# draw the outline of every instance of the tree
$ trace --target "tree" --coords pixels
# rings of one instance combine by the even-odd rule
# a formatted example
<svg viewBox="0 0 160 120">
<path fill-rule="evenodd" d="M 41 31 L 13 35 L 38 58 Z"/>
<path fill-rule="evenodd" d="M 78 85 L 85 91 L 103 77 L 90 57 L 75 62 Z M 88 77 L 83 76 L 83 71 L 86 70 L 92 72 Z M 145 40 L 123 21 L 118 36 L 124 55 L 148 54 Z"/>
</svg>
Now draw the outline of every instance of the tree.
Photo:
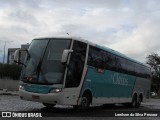
<svg viewBox="0 0 160 120">
<path fill-rule="evenodd" d="M 1 64 L 0 62 L 0 79 L 9 78 L 14 80 L 18 80 L 20 78 L 21 70 L 22 69 L 21 66 L 14 64 Z"/>
<path fill-rule="evenodd" d="M 151 90 L 154 91 L 158 92 L 160 89 L 160 57 L 157 53 L 153 53 L 151 54 L 146 57 L 147 61 L 146 62 L 152 69 L 152 83 Z"/>
<path fill-rule="evenodd" d="M 146 63 L 151 66 L 154 77 L 155 76 L 159 78 L 160 78 L 160 55 L 159 57 L 157 53 L 153 53 L 153 54 L 147 56 L 147 62 Z"/>
</svg>

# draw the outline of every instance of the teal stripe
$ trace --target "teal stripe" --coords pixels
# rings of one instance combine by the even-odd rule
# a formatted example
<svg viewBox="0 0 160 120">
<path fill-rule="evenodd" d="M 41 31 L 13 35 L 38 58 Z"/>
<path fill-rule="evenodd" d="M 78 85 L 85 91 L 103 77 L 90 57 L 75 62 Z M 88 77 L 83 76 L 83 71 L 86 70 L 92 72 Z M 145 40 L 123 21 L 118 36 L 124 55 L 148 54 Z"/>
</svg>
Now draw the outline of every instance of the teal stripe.
<svg viewBox="0 0 160 120">
<path fill-rule="evenodd" d="M 29 92 L 38 93 L 46 94 L 50 92 L 53 88 L 49 86 L 40 85 L 32 84 L 25 84 L 24 87 L 25 90 Z"/>
<path fill-rule="evenodd" d="M 115 72 L 113 71 L 105 70 L 104 73 L 98 73 L 96 69 L 93 67 L 89 67 L 88 70 L 84 83 L 82 90 L 82 94 L 86 89 L 90 89 L 92 92 L 93 97 L 125 97 L 127 98 L 132 96 L 132 93 L 134 86 L 136 78 L 135 76 L 128 75 L 120 73 Z"/>
</svg>

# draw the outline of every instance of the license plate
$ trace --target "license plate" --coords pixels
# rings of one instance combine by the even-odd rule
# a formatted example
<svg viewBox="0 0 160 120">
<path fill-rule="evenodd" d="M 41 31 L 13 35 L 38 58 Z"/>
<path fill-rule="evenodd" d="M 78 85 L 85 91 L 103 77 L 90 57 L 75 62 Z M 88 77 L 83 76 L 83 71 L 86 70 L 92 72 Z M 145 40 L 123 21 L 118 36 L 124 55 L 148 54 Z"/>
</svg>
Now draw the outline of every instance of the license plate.
<svg viewBox="0 0 160 120">
<path fill-rule="evenodd" d="M 40 99 L 40 96 L 32 95 L 32 99 Z"/>
</svg>

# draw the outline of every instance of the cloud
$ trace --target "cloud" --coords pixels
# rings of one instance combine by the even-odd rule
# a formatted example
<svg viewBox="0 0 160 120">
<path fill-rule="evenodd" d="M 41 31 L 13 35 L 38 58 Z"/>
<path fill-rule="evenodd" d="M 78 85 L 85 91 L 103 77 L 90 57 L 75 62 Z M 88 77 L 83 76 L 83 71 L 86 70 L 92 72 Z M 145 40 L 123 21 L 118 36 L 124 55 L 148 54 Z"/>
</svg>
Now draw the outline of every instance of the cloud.
<svg viewBox="0 0 160 120">
<path fill-rule="evenodd" d="M 114 44 L 110 45 L 110 47 L 122 52 L 126 54 L 130 55 L 130 56 L 142 61 L 145 61 L 145 59 L 147 55 L 152 53 L 153 52 L 159 52 L 160 48 L 159 50 L 160 43 L 159 42 L 160 33 L 159 29 L 160 25 L 159 23 L 160 17 L 157 18 L 153 17 L 155 18 L 148 19 L 147 22 L 145 22 L 140 25 L 135 29 L 134 30 L 131 35 L 125 38 L 125 39 L 118 42 Z"/>
<path fill-rule="evenodd" d="M 160 51 L 158 40 L 160 38 L 160 34 L 158 29 L 160 26 L 159 19 L 160 21 L 160 6 L 159 8 L 160 1 L 158 0 L 150 1 L 152 0 L 134 0 L 130 1 L 126 0 L 80 0 L 62 0 L 61 2 L 58 0 L 28 0 L 30 1 L 22 0 L 0 0 L 0 40 L 13 41 L 12 43 L 8 44 L 7 43 L 7 47 L 20 47 L 20 44 L 29 43 L 33 38 L 38 37 L 42 37 L 58 35 L 66 35 L 67 32 L 72 36 L 77 36 L 88 40 L 101 45 L 104 45 L 117 50 L 139 60 L 144 62 L 146 55 L 156 51 L 156 52 Z M 3 56 L 3 51 L 4 50 L 0 49 L 0 56 Z M 3 42 L 0 43 L 0 48 L 3 48 Z"/>
</svg>

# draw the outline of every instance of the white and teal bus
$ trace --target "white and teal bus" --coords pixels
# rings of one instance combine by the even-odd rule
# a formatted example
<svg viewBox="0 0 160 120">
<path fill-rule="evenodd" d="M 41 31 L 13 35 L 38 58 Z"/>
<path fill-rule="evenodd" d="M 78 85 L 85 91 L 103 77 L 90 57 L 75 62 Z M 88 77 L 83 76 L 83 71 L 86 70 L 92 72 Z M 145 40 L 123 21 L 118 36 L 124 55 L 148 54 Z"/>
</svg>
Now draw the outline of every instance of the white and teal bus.
<svg viewBox="0 0 160 120">
<path fill-rule="evenodd" d="M 55 105 L 71 105 L 76 108 L 87 109 L 90 105 L 105 104 L 110 104 L 123 103 L 130 106 L 135 107 L 139 107 L 141 102 L 149 98 L 151 78 L 151 71 L 149 67 L 118 52 L 108 48 L 92 43 L 88 41 L 77 38 L 68 38 L 64 37 L 58 38 L 42 38 L 34 39 L 31 43 L 27 53 L 22 72 L 21 77 L 19 90 L 21 99 L 39 102 L 43 103 L 44 106 L 48 107 L 52 107 Z M 15 56 L 15 60 L 17 60 L 21 50 L 17 50 Z"/>
</svg>

